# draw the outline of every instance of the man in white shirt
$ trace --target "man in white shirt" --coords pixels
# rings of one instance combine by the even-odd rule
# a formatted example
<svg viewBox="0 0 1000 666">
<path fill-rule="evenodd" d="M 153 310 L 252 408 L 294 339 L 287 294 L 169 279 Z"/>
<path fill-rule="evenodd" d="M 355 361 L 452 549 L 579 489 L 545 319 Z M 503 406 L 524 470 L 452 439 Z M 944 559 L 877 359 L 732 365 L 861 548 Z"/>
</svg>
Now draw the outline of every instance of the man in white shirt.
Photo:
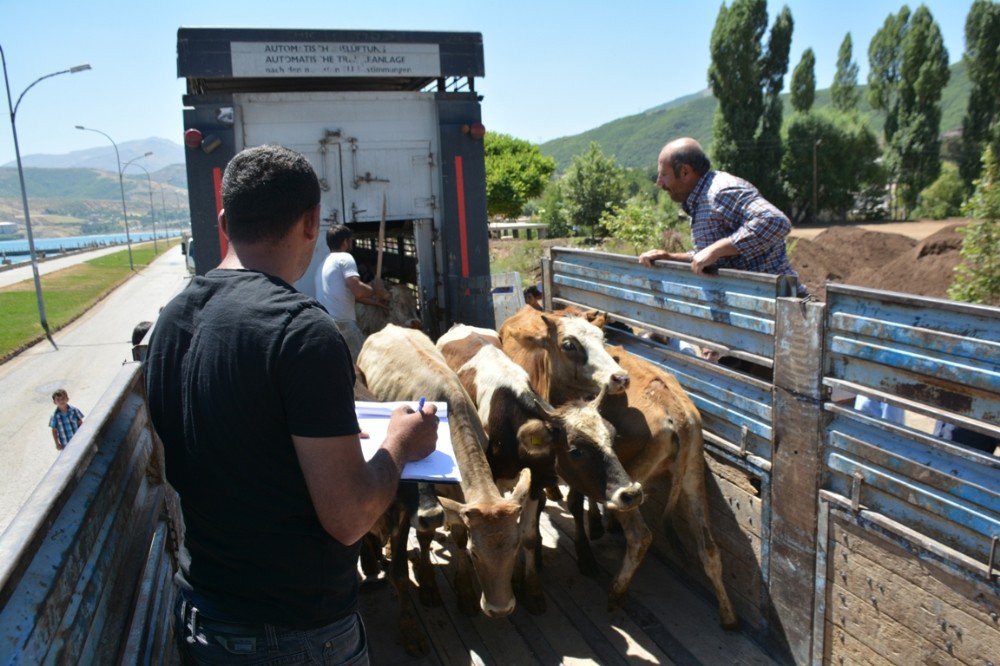
<svg viewBox="0 0 1000 666">
<path fill-rule="evenodd" d="M 353 242 L 353 231 L 346 226 L 337 224 L 330 227 L 327 233 L 327 244 L 331 253 L 324 261 L 322 268 L 316 275 L 316 297 L 334 320 L 351 352 L 352 360 L 356 361 L 364 341 L 364 336 L 356 321 L 355 301 L 381 306 L 377 298 L 386 293 L 380 279 L 376 278 L 371 285 L 361 281 L 355 260 L 350 253 Z"/>
</svg>

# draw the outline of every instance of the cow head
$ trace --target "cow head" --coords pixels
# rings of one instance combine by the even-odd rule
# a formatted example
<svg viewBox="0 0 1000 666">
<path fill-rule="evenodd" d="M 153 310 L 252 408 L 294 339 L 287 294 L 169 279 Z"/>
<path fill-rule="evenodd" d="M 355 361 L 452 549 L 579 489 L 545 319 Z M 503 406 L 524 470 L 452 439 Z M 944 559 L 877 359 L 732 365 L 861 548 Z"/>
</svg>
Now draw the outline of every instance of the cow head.
<svg viewBox="0 0 1000 666">
<path fill-rule="evenodd" d="M 500 331 L 503 349 L 511 358 L 528 372 L 533 388 L 545 399 L 557 404 L 573 399 L 592 396 L 605 389 L 611 394 L 624 392 L 628 385 L 628 375 L 605 350 L 603 333 L 597 324 L 603 324 L 603 318 L 595 314 L 591 323 L 586 317 L 573 314 L 542 313 L 526 307 L 505 322 Z"/>
<path fill-rule="evenodd" d="M 557 417 L 563 426 L 564 438 L 562 445 L 555 447 L 557 473 L 570 487 L 587 496 L 605 502 L 610 509 L 624 511 L 635 509 L 643 502 L 642 484 L 631 480 L 612 447 L 616 433 L 614 427 L 599 414 L 598 407 L 607 392 L 603 391 L 593 401 L 568 403 L 557 410 Z"/>
<path fill-rule="evenodd" d="M 464 503 L 445 497 L 438 498 L 448 517 L 449 522 L 463 524 L 468 531 L 469 537 L 468 545 L 474 567 L 482 589 L 481 607 L 485 615 L 492 618 L 504 617 L 514 611 L 515 601 L 511 583 L 515 564 L 520 548 L 520 536 L 519 519 L 529 495 L 531 476 L 529 468 L 520 472 L 514 489 L 510 496 L 499 500 L 471 501 Z"/>
</svg>

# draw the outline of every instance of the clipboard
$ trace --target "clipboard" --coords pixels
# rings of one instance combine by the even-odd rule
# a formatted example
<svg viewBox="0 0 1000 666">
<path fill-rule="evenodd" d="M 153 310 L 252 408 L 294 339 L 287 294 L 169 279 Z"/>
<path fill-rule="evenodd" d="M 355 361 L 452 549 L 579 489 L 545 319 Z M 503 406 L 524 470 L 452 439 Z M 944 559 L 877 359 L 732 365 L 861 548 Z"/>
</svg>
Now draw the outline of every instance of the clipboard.
<svg viewBox="0 0 1000 666">
<path fill-rule="evenodd" d="M 441 483 L 460 483 L 461 475 L 454 454 L 448 420 L 447 402 L 434 402 L 439 420 L 436 450 L 422 460 L 407 463 L 401 474 L 401 480 Z M 380 448 L 386 437 L 391 412 L 400 405 L 406 405 L 416 410 L 417 405 L 410 401 L 382 402 L 356 401 L 355 408 L 360 428 L 369 434 L 369 439 L 361 439 L 362 450 L 366 460 L 370 460 Z"/>
</svg>

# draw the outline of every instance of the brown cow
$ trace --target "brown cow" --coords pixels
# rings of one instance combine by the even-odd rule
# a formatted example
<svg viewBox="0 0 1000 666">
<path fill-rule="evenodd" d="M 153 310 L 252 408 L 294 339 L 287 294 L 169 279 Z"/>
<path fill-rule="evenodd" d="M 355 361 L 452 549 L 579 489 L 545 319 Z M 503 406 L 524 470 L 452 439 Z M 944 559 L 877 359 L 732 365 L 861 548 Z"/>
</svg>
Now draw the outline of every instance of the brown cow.
<svg viewBox="0 0 1000 666">
<path fill-rule="evenodd" d="M 571 487 L 620 511 L 633 510 L 640 505 L 643 497 L 640 485 L 629 478 L 611 447 L 615 431 L 596 411 L 602 395 L 592 403 L 570 403 L 555 410 L 540 399 L 530 386 L 527 373 L 502 352 L 498 334 L 488 329 L 456 325 L 437 341 L 437 345 L 475 403 L 489 440 L 487 459 L 498 483 L 513 479 L 524 468 L 530 468 L 532 481 L 530 496 L 521 524 L 524 567 L 525 606 L 531 613 L 545 610 L 545 598 L 538 579 L 540 546 L 538 520 L 545 501 L 544 488 L 557 483 L 556 474 L 564 478 Z"/>
<path fill-rule="evenodd" d="M 502 617 L 511 613 L 515 605 L 511 581 L 520 542 L 518 521 L 528 497 L 531 475 L 528 469 L 521 471 L 510 498 L 505 498 L 494 483 L 485 454 L 487 439 L 474 405 L 455 374 L 447 365 L 441 354 L 426 335 L 419 331 L 390 325 L 367 339 L 357 362 L 369 388 L 380 400 L 415 400 L 422 396 L 434 401 L 446 401 L 449 408 L 448 419 L 456 459 L 462 479 L 460 488 L 454 485 L 437 485 L 439 498 L 457 546 L 456 589 L 463 612 L 475 612 L 476 604 L 473 579 L 473 568 L 483 589 L 479 605 L 488 617 Z M 432 584 L 432 578 L 420 581 L 422 586 Z"/>
<path fill-rule="evenodd" d="M 608 354 L 604 347 L 604 336 L 600 329 L 605 318 L 598 319 L 596 327 L 580 316 L 566 316 L 540 312 L 526 305 L 501 326 L 499 333 L 503 349 L 514 361 L 528 372 L 532 386 L 542 398 L 553 404 L 562 404 L 571 400 L 595 396 L 605 387 L 609 395 L 623 392 L 629 385 L 629 376 Z"/>
<path fill-rule="evenodd" d="M 699 555 L 704 569 L 713 586 L 719 602 L 721 622 L 725 628 L 736 628 L 738 621 L 723 583 L 721 559 L 711 531 L 704 485 L 703 441 L 700 415 L 684 390 L 672 375 L 620 348 L 609 348 L 610 353 L 632 379 L 624 394 L 609 395 L 601 405 L 601 412 L 618 430 L 614 448 L 626 470 L 632 478 L 643 483 L 662 475 L 670 475 L 672 484 L 664 515 L 676 506 L 680 497 L 696 537 Z M 651 541 L 650 531 L 636 512 L 618 514 L 627 540 L 626 556 L 609 593 L 609 604 L 614 607 L 623 603 L 627 588 Z M 545 367 L 549 371 L 532 376 L 532 385 L 541 395 L 546 393 L 545 384 L 582 370 L 578 367 L 559 367 L 576 360 L 566 355 L 552 355 L 542 363 L 533 358 L 533 367 Z M 512 332 L 502 337 L 504 350 L 515 360 L 529 357 L 519 348 L 522 338 Z M 586 550 L 578 551 L 583 568 L 596 565 L 588 546 Z M 531 310 L 523 310 L 517 314 L 525 328 L 538 330 L 539 323 L 524 322 Z M 580 321 L 579 312 L 552 316 Z M 589 316 L 600 324 L 604 319 Z M 532 342 L 533 349 L 541 346 Z"/>
</svg>

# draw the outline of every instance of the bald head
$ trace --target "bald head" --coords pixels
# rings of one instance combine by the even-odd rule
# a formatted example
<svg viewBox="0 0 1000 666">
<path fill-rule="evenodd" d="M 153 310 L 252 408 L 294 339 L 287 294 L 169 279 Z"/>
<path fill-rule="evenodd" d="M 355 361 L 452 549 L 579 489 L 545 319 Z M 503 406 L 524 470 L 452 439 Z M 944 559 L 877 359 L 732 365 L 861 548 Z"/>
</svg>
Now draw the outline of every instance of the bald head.
<svg viewBox="0 0 1000 666">
<path fill-rule="evenodd" d="M 711 169 L 711 163 L 699 143 L 693 139 L 685 137 L 674 140 L 664 146 L 659 155 L 657 184 L 668 193 L 674 201 L 684 203 L 701 177 Z"/>
<path fill-rule="evenodd" d="M 668 143 L 662 148 L 658 160 L 661 166 L 669 164 L 675 175 L 679 174 L 681 166 L 687 164 L 699 176 L 703 175 L 711 169 L 711 162 L 698 142 L 691 137 L 682 137 Z"/>
</svg>

